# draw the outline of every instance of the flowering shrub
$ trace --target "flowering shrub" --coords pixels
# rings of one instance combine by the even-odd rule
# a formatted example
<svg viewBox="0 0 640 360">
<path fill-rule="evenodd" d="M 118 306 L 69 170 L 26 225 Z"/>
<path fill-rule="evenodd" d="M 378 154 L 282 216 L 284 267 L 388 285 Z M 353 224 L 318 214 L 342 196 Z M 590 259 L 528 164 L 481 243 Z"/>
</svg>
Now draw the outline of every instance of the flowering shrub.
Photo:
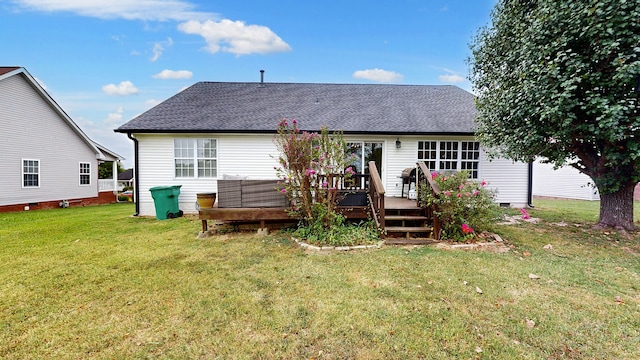
<svg viewBox="0 0 640 360">
<path fill-rule="evenodd" d="M 441 192 L 439 196 L 435 196 L 430 189 L 420 189 L 421 202 L 429 206 L 436 205 L 435 213 L 440 218 L 443 232 L 442 237 L 457 241 L 467 241 L 475 238 L 476 232 L 485 229 L 489 223 L 499 215 L 499 207 L 494 201 L 495 193 L 486 188 L 486 181 L 478 182 L 470 180 L 468 172 L 461 172 L 446 174 L 440 174 L 434 171 L 430 176 L 440 188 Z"/>
<path fill-rule="evenodd" d="M 346 143 L 340 131 L 330 135 L 327 129 L 323 128 L 320 133 L 300 131 L 296 120 L 289 121 L 285 119 L 279 123 L 276 136 L 274 141 L 280 153 L 278 160 L 280 167 L 274 168 L 283 186 L 281 192 L 286 193 L 293 206 L 292 214 L 300 218 L 305 226 L 312 228 L 321 228 L 328 229 L 332 226 L 342 224 L 344 220 L 336 211 L 338 200 L 338 190 L 341 181 L 349 179 L 355 172 L 348 165 L 352 159 L 345 155 Z"/>
</svg>

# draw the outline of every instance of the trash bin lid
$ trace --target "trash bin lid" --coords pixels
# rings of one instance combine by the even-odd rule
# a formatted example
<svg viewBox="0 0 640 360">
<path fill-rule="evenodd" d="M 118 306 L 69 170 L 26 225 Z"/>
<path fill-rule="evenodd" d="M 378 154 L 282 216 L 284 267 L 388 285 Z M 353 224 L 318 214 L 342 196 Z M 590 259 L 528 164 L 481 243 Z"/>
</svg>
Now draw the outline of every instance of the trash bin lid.
<svg viewBox="0 0 640 360">
<path fill-rule="evenodd" d="M 153 191 L 170 190 L 174 188 L 173 186 L 157 186 L 149 189 L 149 191 L 153 192 Z"/>
</svg>

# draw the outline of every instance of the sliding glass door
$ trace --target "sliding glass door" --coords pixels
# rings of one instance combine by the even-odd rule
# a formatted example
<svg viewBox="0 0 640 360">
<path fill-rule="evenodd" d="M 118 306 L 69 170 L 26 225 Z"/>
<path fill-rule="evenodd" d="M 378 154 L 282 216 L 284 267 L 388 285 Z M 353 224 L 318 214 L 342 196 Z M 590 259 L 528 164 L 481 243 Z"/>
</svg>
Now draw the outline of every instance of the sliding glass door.
<svg viewBox="0 0 640 360">
<path fill-rule="evenodd" d="M 347 155 L 353 155 L 354 159 L 350 165 L 354 168 L 355 172 L 362 175 L 369 174 L 369 162 L 374 161 L 381 177 L 382 177 L 382 156 L 383 142 L 361 142 L 347 142 Z M 363 178 L 361 185 L 363 187 L 367 186 L 366 185 Z"/>
</svg>

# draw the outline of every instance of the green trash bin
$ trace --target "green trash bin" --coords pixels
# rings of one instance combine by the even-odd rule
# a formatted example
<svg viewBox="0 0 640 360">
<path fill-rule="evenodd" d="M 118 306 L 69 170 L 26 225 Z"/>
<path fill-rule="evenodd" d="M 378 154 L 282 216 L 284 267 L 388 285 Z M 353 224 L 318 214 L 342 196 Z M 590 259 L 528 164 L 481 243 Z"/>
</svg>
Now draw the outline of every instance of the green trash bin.
<svg viewBox="0 0 640 360">
<path fill-rule="evenodd" d="M 153 187 L 149 189 L 154 200 L 156 216 L 157 220 L 162 220 L 179 217 L 183 215 L 183 213 L 179 208 L 179 203 L 178 199 L 180 194 L 180 189 L 182 185 L 176 185 L 174 186 L 161 186 Z"/>
</svg>

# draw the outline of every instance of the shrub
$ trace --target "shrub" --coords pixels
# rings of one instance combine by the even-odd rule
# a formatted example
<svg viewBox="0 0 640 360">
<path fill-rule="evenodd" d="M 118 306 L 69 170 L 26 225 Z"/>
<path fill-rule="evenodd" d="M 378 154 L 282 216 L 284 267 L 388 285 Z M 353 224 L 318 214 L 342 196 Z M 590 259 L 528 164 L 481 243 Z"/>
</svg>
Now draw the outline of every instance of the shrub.
<svg viewBox="0 0 640 360">
<path fill-rule="evenodd" d="M 286 193 L 293 206 L 292 214 L 300 218 L 307 226 L 327 229 L 344 221 L 336 211 L 340 182 L 347 180 L 355 173 L 349 165 L 351 158 L 345 155 L 346 143 L 341 132 L 336 132 L 330 135 L 327 129 L 323 128 L 320 133 L 306 132 L 301 132 L 295 119 L 290 123 L 285 119 L 279 123 L 276 137 L 274 141 L 280 153 L 278 160 L 280 167 L 276 167 L 276 172 L 283 185 L 282 192 Z"/>
<path fill-rule="evenodd" d="M 330 228 L 325 228 L 316 223 L 298 227 L 293 233 L 294 236 L 304 239 L 307 243 L 320 246 L 324 245 L 333 246 L 350 246 L 376 243 L 379 239 L 377 230 L 372 221 L 362 221 L 358 223 L 351 223 L 345 222 L 344 217 L 339 216 L 335 225 Z"/>
<path fill-rule="evenodd" d="M 462 172 L 440 174 L 436 172 L 431 173 L 432 178 L 440 188 L 441 192 L 438 197 L 429 189 L 419 189 L 422 202 L 428 206 L 435 205 L 435 213 L 440 219 L 442 226 L 442 238 L 457 241 L 468 241 L 474 239 L 477 233 L 485 230 L 491 222 L 499 216 L 499 206 L 494 202 L 495 192 L 488 189 L 485 181 L 478 182 L 469 179 L 469 172 Z"/>
<path fill-rule="evenodd" d="M 326 128 L 322 128 L 320 133 L 300 131 L 296 120 L 288 121 L 284 119 L 279 123 L 276 137 L 274 141 L 280 153 L 278 160 L 280 167 L 275 168 L 277 174 L 283 187 L 280 191 L 285 192 L 292 205 L 291 215 L 299 218 L 300 222 L 294 234 L 312 244 L 319 245 L 342 246 L 371 243 L 377 240 L 377 231 L 370 222 L 362 222 L 358 224 L 348 224 L 344 216 L 337 212 L 338 203 L 341 199 L 338 190 L 343 182 L 348 182 L 356 172 L 350 165 L 355 155 L 346 156 L 346 143 L 341 132 L 330 133 Z"/>
</svg>

